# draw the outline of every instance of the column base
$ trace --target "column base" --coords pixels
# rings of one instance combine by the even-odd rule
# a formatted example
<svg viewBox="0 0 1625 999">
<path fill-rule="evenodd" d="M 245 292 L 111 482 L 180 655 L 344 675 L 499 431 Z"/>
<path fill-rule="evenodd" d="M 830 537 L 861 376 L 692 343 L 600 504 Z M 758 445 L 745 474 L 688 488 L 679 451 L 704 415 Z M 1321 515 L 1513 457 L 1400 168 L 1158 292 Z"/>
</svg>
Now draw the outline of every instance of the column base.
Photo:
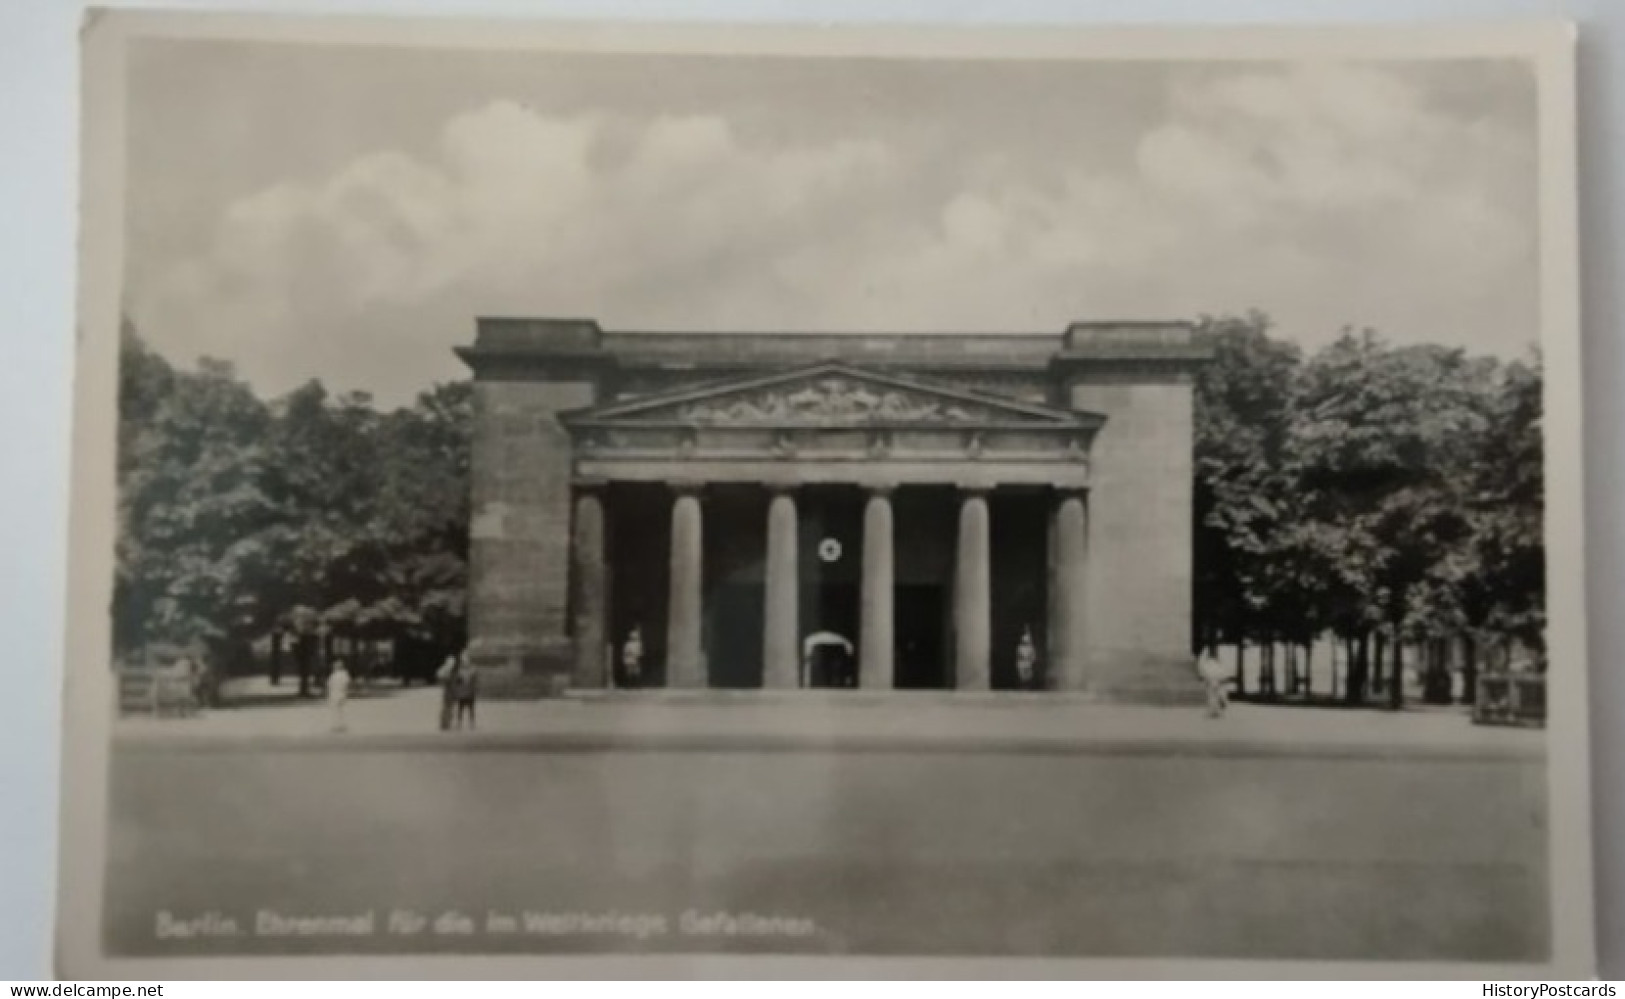
<svg viewBox="0 0 1625 999">
<path fill-rule="evenodd" d="M 485 700 L 530 699 L 562 696 L 569 686 L 575 667 L 574 643 L 568 637 L 555 636 L 522 644 L 474 640 L 468 647 L 466 660 L 479 670 L 479 696 Z"/>
<path fill-rule="evenodd" d="M 1205 687 L 1196 670 L 1196 657 L 1127 650 L 1100 650 L 1089 653 L 1087 679 L 1074 691 L 1086 694 L 1093 700 L 1106 703 L 1157 705 L 1197 705 L 1205 703 L 1206 695 Z"/>
</svg>

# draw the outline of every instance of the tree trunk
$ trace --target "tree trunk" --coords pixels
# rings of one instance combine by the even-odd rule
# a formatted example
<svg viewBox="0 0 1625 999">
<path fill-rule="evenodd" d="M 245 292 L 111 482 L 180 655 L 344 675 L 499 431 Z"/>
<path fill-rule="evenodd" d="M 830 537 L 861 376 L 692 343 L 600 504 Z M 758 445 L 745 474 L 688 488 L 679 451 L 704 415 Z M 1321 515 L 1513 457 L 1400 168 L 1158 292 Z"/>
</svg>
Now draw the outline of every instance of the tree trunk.
<svg viewBox="0 0 1625 999">
<path fill-rule="evenodd" d="M 1449 639 L 1434 639 L 1427 644 L 1428 658 L 1425 688 L 1425 699 L 1429 704 L 1448 705 L 1453 702 L 1451 672 L 1449 668 Z"/>
<path fill-rule="evenodd" d="M 284 637 L 282 631 L 274 631 L 271 636 L 269 667 L 269 681 L 272 686 L 279 685 L 283 669 Z"/>
<path fill-rule="evenodd" d="M 1313 691 L 1312 671 L 1313 665 L 1313 639 L 1304 645 L 1303 676 L 1303 692 L 1306 700 L 1312 699 Z"/>
<path fill-rule="evenodd" d="M 1270 640 L 1261 644 L 1260 651 L 1259 692 L 1261 697 L 1273 698 L 1276 692 L 1274 669 L 1274 642 Z"/>
<path fill-rule="evenodd" d="M 1244 671 L 1244 657 L 1246 642 L 1244 637 L 1238 637 L 1235 647 L 1235 666 L 1234 675 L 1235 693 L 1240 696 L 1245 694 Z"/>
<path fill-rule="evenodd" d="M 332 630 L 328 630 L 325 634 L 318 639 L 318 659 L 316 666 L 314 679 L 318 691 L 325 695 L 328 677 L 331 671 L 335 655 L 334 645 L 336 637 Z"/>
<path fill-rule="evenodd" d="M 1473 634 L 1469 633 L 1463 636 L 1463 681 L 1461 702 L 1468 705 L 1476 704 L 1477 675 L 1478 677 L 1476 643 Z"/>
<path fill-rule="evenodd" d="M 1372 666 L 1372 647 L 1371 635 L 1370 631 L 1363 631 L 1359 637 L 1357 651 L 1358 673 L 1359 679 L 1357 703 L 1364 704 L 1367 698 L 1370 685 Z"/>
<path fill-rule="evenodd" d="M 1389 707 L 1394 710 L 1398 710 L 1403 707 L 1404 699 L 1405 672 L 1404 657 L 1404 644 L 1400 639 L 1396 631 L 1393 643 L 1393 655 L 1390 680 L 1388 687 L 1389 699 Z"/>
<path fill-rule="evenodd" d="M 302 698 L 310 696 L 316 640 L 312 636 L 297 636 L 294 643 L 296 664 L 298 672 L 298 695 Z"/>
<path fill-rule="evenodd" d="M 1375 633 L 1374 640 L 1375 647 L 1374 656 L 1374 664 L 1370 687 L 1371 693 L 1380 697 L 1384 693 L 1386 685 L 1386 666 L 1387 638 L 1380 630 Z"/>
</svg>

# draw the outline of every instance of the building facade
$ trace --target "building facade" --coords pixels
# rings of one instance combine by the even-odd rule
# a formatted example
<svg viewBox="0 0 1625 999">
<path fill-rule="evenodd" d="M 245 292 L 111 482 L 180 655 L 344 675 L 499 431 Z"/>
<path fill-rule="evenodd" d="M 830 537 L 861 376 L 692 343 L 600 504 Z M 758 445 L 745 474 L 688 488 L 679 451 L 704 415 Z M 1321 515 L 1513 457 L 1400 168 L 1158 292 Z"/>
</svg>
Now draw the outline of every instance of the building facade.
<svg viewBox="0 0 1625 999">
<path fill-rule="evenodd" d="M 480 319 L 475 343 L 458 351 L 475 376 L 469 628 L 471 661 L 517 689 L 692 688 L 1022 689 L 1075 691 L 1122 700 L 1184 699 L 1195 690 L 1190 643 L 1192 583 L 1192 375 L 1206 355 L 1184 323 L 1080 323 L 1054 335 L 609 332 L 591 320 Z"/>
</svg>

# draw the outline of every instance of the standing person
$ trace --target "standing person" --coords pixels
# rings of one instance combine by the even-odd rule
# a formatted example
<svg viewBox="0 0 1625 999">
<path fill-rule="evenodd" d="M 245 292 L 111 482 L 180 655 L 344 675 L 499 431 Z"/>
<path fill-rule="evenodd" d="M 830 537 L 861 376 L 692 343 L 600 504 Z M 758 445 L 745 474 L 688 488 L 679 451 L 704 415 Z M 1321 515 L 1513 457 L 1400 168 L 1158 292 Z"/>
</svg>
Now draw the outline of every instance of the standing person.
<svg viewBox="0 0 1625 999">
<path fill-rule="evenodd" d="M 337 659 L 326 682 L 326 694 L 331 714 L 331 730 L 335 733 L 347 732 L 346 710 L 351 678 L 342 659 Z"/>
<path fill-rule="evenodd" d="M 217 707 L 219 696 L 219 680 L 214 668 L 207 658 L 190 660 L 192 688 L 194 696 L 194 708 L 199 710 Z"/>
<path fill-rule="evenodd" d="M 626 686 L 635 687 L 640 685 L 642 660 L 644 653 L 640 627 L 634 625 L 623 647 L 622 656 L 623 673 Z"/>
<path fill-rule="evenodd" d="M 1214 650 L 1210 647 L 1203 654 L 1198 665 L 1198 671 L 1206 687 L 1207 695 L 1207 714 L 1212 719 L 1224 714 L 1228 706 L 1228 677 Z"/>
<path fill-rule="evenodd" d="M 440 727 L 442 731 L 449 730 L 452 725 L 455 693 L 454 688 L 454 678 L 458 670 L 458 656 L 452 655 L 447 657 L 444 663 L 434 675 L 441 686 Z"/>
<path fill-rule="evenodd" d="M 1022 689 L 1034 689 L 1037 675 L 1037 651 L 1030 628 L 1025 628 L 1018 644 L 1016 655 L 1016 665 L 1019 684 Z"/>
<path fill-rule="evenodd" d="M 184 716 L 189 716 L 198 712 L 203 703 L 203 692 L 201 680 L 201 671 L 196 660 L 189 656 L 184 656 L 175 664 L 174 672 L 180 686 L 184 688 L 184 697 L 177 696 L 179 703 L 179 712 Z"/>
<path fill-rule="evenodd" d="M 457 670 L 453 675 L 453 684 L 455 691 L 455 727 L 461 729 L 465 713 L 469 730 L 475 728 L 475 706 L 478 690 L 478 682 L 477 671 L 465 661 L 459 661 Z"/>
</svg>

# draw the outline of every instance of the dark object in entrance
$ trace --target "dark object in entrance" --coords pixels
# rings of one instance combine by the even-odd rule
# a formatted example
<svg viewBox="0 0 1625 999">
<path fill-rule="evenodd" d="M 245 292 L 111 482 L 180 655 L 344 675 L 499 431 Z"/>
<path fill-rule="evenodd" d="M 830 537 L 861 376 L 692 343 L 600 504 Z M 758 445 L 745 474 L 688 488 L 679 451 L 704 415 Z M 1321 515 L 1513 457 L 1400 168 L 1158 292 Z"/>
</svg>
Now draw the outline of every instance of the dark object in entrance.
<svg viewBox="0 0 1625 999">
<path fill-rule="evenodd" d="M 944 689 L 950 686 L 947 665 L 947 625 L 946 610 L 947 592 L 945 587 L 926 585 L 901 585 L 895 591 L 896 666 L 895 687 L 902 689 Z"/>
<path fill-rule="evenodd" d="M 761 660 L 763 645 L 763 626 L 764 588 L 759 584 L 720 584 L 712 594 L 711 627 L 710 687 L 719 688 L 758 688 L 762 686 Z"/>
<path fill-rule="evenodd" d="M 852 642 L 830 632 L 819 632 L 809 637 L 805 643 L 804 662 L 804 684 L 808 687 L 852 688 L 857 686 L 857 665 Z"/>
</svg>

